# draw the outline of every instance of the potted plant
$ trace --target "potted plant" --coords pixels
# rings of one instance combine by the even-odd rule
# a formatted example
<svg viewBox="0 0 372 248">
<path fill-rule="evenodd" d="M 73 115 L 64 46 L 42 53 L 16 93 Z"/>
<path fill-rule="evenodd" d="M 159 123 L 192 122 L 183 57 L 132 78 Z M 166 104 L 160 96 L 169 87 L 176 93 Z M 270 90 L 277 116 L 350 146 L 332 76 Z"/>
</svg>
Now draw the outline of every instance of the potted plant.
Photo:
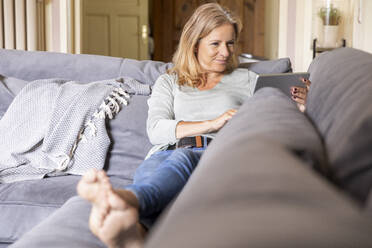
<svg viewBox="0 0 372 248">
<path fill-rule="evenodd" d="M 332 5 L 331 3 L 329 7 L 323 7 L 319 9 L 318 15 L 321 19 L 323 23 L 323 25 L 339 25 L 341 18 L 341 14 L 339 10 L 337 8 L 333 7 L 333 3 Z"/>
<path fill-rule="evenodd" d="M 323 30 L 324 34 L 323 41 L 323 46 L 326 47 L 335 47 L 337 42 L 337 38 L 338 34 L 339 26 L 341 19 L 341 14 L 338 8 L 333 7 L 333 4 L 331 4 L 327 7 L 323 7 L 319 9 L 318 15 L 321 19 L 323 24 Z"/>
</svg>

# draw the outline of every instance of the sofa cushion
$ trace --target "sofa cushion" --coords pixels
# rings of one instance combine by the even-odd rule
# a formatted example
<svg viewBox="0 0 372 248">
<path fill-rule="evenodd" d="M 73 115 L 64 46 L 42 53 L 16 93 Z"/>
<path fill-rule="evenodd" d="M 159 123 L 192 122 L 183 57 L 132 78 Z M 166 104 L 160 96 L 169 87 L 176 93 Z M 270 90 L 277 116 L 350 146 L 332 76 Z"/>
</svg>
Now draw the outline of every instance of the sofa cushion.
<svg viewBox="0 0 372 248">
<path fill-rule="evenodd" d="M 13 242 L 30 229 L 48 216 L 62 205 L 66 201 L 76 193 L 75 187 L 77 182 L 80 177 L 76 176 L 65 176 L 63 177 L 48 178 L 41 180 L 32 180 L 6 184 L 0 184 L 0 242 Z"/>
<path fill-rule="evenodd" d="M 11 243 L 18 239 L 27 232 L 58 209 L 70 198 L 76 195 L 76 184 L 80 180 L 80 176 L 69 175 L 69 176 L 52 177 L 39 180 L 30 180 L 7 184 L 0 184 L 0 243 Z M 116 177 L 110 179 L 114 187 L 123 187 L 132 181 Z M 65 216 L 67 221 L 72 216 Z M 78 233 L 75 229 L 73 232 Z M 81 212 L 76 214 L 82 214 Z M 54 229 L 55 227 L 49 229 Z"/>
<path fill-rule="evenodd" d="M 111 144 L 106 161 L 105 169 L 106 169 L 109 176 L 116 175 L 114 176 L 123 177 L 127 179 L 132 179 L 134 172 L 137 167 L 143 160 L 152 146 L 147 136 L 146 129 L 146 124 L 148 107 L 147 102 L 148 96 L 135 96 L 137 95 L 131 97 L 128 105 L 123 107 L 121 111 L 113 119 L 108 122 L 108 133 L 111 140 Z"/>
<path fill-rule="evenodd" d="M 345 189 L 355 198 L 364 203 L 372 186 L 372 103 L 371 99 L 372 95 L 372 55 L 352 48 L 342 48 L 318 56 L 312 63 L 309 69 L 312 85 L 308 96 L 307 113 L 316 125 L 324 139 L 332 171 L 335 179 L 340 186 Z"/>
</svg>

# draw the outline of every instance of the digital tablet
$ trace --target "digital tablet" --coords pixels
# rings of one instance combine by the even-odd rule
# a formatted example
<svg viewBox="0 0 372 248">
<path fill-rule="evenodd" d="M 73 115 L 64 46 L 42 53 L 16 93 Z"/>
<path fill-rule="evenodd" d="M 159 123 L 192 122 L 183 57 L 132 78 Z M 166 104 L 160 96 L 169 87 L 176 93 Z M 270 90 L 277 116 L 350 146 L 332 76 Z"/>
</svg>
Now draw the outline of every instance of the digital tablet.
<svg viewBox="0 0 372 248">
<path fill-rule="evenodd" d="M 309 79 L 310 74 L 306 72 L 301 72 L 297 73 L 292 73 L 270 74 L 261 74 L 257 75 L 256 82 L 254 89 L 254 93 L 255 92 L 261 88 L 266 87 L 272 87 L 281 89 L 284 93 L 290 97 L 291 97 L 290 88 L 290 87 L 295 86 L 305 87 L 305 85 L 301 80 L 301 78 Z"/>
</svg>

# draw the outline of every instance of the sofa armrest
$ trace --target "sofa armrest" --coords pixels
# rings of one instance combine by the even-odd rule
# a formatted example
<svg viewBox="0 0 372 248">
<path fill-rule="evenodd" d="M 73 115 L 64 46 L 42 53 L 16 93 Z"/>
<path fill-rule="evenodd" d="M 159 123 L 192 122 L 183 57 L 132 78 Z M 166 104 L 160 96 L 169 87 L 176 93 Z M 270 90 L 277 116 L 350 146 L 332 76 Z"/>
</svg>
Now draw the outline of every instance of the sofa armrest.
<svg viewBox="0 0 372 248">
<path fill-rule="evenodd" d="M 243 104 L 237 113 L 219 132 L 203 155 L 200 162 L 185 187 L 169 210 L 156 225 L 146 247 L 372 247 L 372 225 L 353 200 L 349 199 L 312 168 L 322 169 L 326 162 L 320 137 L 311 123 L 281 91 L 271 88 L 263 88 Z"/>
<path fill-rule="evenodd" d="M 166 215 L 158 222 L 152 234 L 148 240 L 146 247 L 306 247 L 371 247 L 372 243 L 371 231 L 372 227 L 360 212 L 359 208 L 349 199 L 340 194 L 336 189 L 299 160 L 282 145 L 262 136 L 256 137 L 255 142 L 251 142 L 238 139 L 232 142 L 226 142 L 224 147 L 212 145 L 201 161 L 188 183 Z"/>
</svg>

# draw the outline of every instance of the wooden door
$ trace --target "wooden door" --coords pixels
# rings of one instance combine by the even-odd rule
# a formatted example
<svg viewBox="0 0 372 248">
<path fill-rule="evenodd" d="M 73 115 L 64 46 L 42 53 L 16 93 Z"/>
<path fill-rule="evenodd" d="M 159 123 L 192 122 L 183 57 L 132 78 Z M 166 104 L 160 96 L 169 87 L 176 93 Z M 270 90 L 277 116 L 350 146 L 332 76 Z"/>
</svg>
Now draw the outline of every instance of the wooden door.
<svg viewBox="0 0 372 248">
<path fill-rule="evenodd" d="M 237 54 L 248 53 L 258 56 L 264 56 L 264 4 L 265 0 L 219 0 L 215 1 L 201 0 L 153 0 L 153 19 L 152 28 L 154 32 L 154 45 L 155 47 L 153 59 L 167 62 L 171 60 L 172 56 L 176 49 L 184 25 L 196 8 L 202 4 L 209 2 L 217 2 L 224 6 L 226 6 L 239 16 L 243 24 L 243 28 L 239 42 L 236 51 Z"/>
<path fill-rule="evenodd" d="M 148 0 L 84 0 L 82 8 L 82 53 L 96 54 L 137 59 L 148 59 Z"/>
</svg>

